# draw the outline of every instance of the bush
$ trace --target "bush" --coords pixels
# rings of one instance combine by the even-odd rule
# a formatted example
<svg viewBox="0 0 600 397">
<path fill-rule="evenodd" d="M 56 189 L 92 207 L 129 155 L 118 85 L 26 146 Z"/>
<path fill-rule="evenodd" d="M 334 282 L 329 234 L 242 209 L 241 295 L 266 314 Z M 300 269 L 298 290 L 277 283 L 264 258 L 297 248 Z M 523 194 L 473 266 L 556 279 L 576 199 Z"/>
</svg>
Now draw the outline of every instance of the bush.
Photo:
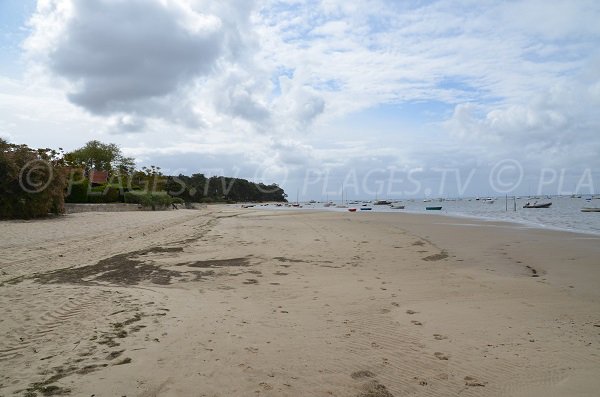
<svg viewBox="0 0 600 397">
<path fill-rule="evenodd" d="M 65 198 L 65 202 L 70 203 L 86 203 L 88 195 L 87 194 L 89 181 L 86 179 L 79 183 L 75 183 L 71 184 L 70 188 L 67 192 L 68 194 Z"/>
<path fill-rule="evenodd" d="M 27 219 L 46 216 L 50 213 L 59 214 L 64 212 L 64 192 L 66 185 L 66 172 L 57 153 L 48 149 L 42 149 L 34 150 L 25 145 L 14 145 L 0 139 L 0 218 L 16 218 Z"/>
<path fill-rule="evenodd" d="M 142 205 L 144 207 L 150 208 L 150 207 L 154 210 L 162 208 L 168 208 L 171 204 L 175 202 L 173 197 L 169 196 L 166 192 L 157 192 L 151 193 L 143 191 L 132 191 L 125 193 L 125 202 L 130 203 L 134 203 Z"/>
<path fill-rule="evenodd" d="M 100 185 L 92 188 L 91 191 L 87 196 L 87 203 L 114 203 L 120 201 L 119 189 L 109 185 Z"/>
<path fill-rule="evenodd" d="M 89 181 L 86 179 L 80 182 L 72 184 L 70 190 L 66 190 L 68 194 L 64 200 L 69 203 L 111 203 L 122 202 L 121 189 L 119 185 L 107 185 L 109 184 L 95 186 L 90 189 L 89 185 Z"/>
</svg>

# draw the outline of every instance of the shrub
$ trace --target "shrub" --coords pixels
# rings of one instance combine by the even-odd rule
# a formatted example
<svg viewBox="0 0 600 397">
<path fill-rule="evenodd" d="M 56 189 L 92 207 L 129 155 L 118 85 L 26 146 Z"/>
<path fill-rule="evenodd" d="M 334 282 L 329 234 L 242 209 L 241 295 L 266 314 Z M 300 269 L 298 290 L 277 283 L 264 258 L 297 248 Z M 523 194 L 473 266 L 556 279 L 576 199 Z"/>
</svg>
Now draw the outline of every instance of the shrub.
<svg viewBox="0 0 600 397">
<path fill-rule="evenodd" d="M 90 191 L 87 196 L 87 203 L 112 203 L 119 202 L 119 189 L 109 185 L 102 185 L 98 186 L 92 187 Z"/>
<path fill-rule="evenodd" d="M 67 191 L 68 195 L 65 198 L 65 202 L 72 203 L 86 203 L 88 195 L 87 194 L 89 181 L 86 179 L 81 182 L 77 183 L 72 183 L 70 187 Z"/>
<path fill-rule="evenodd" d="M 0 218 L 16 218 L 27 219 L 46 216 L 50 213 L 59 214 L 64 212 L 64 192 L 66 185 L 66 173 L 57 152 L 46 149 L 34 150 L 25 145 L 14 145 L 0 139 Z"/>
<path fill-rule="evenodd" d="M 154 211 L 158 208 L 166 208 L 170 206 L 175 200 L 165 192 L 156 192 L 152 193 L 143 191 L 131 191 L 126 193 L 125 194 L 125 202 L 132 203 L 140 204 L 144 207 L 150 208 L 151 207 Z"/>
<path fill-rule="evenodd" d="M 105 202 L 110 203 L 114 203 L 119 202 L 119 189 L 112 187 L 108 187 L 104 195 Z"/>
<path fill-rule="evenodd" d="M 119 185 L 108 185 L 108 184 L 91 187 L 89 187 L 89 181 L 86 179 L 81 182 L 73 183 L 67 191 L 68 194 L 64 200 L 69 203 L 110 203 L 121 202 L 121 190 Z"/>
</svg>

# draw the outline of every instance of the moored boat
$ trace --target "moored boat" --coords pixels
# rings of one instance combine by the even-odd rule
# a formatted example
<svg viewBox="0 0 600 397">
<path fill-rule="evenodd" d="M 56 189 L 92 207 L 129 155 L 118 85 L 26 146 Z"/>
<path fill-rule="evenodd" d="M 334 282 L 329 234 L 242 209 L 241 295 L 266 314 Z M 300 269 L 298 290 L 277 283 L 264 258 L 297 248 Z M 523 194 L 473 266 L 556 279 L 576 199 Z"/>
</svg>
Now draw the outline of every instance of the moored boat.
<svg viewBox="0 0 600 397">
<path fill-rule="evenodd" d="M 552 204 L 552 202 L 545 203 L 539 204 L 536 202 L 535 202 L 532 204 L 531 205 L 528 201 L 523 207 L 524 208 L 549 208 Z"/>
<path fill-rule="evenodd" d="M 358 210 L 355 208 L 348 208 L 348 211 L 351 212 L 355 212 Z"/>
<path fill-rule="evenodd" d="M 374 202 L 374 205 L 387 205 L 391 204 L 391 202 L 386 200 L 378 200 Z"/>
<path fill-rule="evenodd" d="M 440 210 L 443 208 L 440 206 L 428 206 L 427 205 L 426 210 Z"/>
<path fill-rule="evenodd" d="M 581 212 L 600 212 L 600 207 L 585 207 L 581 209 Z"/>
<path fill-rule="evenodd" d="M 390 208 L 393 209 L 405 209 L 405 206 L 403 205 L 391 205 Z"/>
<path fill-rule="evenodd" d="M 369 211 L 373 209 L 370 207 L 361 207 L 360 210 L 363 211 Z"/>
</svg>

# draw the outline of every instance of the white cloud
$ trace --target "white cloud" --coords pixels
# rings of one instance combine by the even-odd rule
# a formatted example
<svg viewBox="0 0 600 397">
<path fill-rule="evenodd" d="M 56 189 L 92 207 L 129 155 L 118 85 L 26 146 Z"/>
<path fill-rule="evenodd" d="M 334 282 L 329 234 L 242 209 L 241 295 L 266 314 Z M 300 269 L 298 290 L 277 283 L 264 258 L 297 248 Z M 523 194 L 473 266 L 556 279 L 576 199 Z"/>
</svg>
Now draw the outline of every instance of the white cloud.
<svg viewBox="0 0 600 397">
<path fill-rule="evenodd" d="M 279 78 L 279 84 L 281 88 L 281 97 L 276 101 L 275 106 L 276 112 L 282 121 L 288 120 L 292 120 L 292 123 L 287 123 L 287 127 L 291 129 L 298 128 L 305 128 L 309 124 L 325 110 L 325 102 L 320 93 L 309 85 L 300 85 L 298 80 L 289 78 L 283 76 Z"/>
<path fill-rule="evenodd" d="M 488 145 L 494 153 L 515 156 L 528 159 L 538 159 L 540 164 L 547 166 L 591 166 L 600 167 L 600 160 L 597 155 L 600 150 L 600 141 L 598 134 L 600 127 L 600 114 L 596 111 L 600 106 L 600 98 L 596 89 L 600 83 L 600 74 L 595 77 L 586 72 L 577 77 L 557 83 L 540 92 L 533 93 L 521 103 L 510 103 L 491 105 L 477 105 L 470 103 L 462 103 L 457 105 L 452 116 L 445 124 L 455 135 L 466 143 L 471 142 Z"/>
<path fill-rule="evenodd" d="M 263 167 L 281 175 L 311 167 L 379 167 L 386 163 L 401 167 L 485 164 L 503 156 L 517 156 L 536 166 L 551 164 L 598 164 L 594 159 L 600 151 L 599 123 L 600 80 L 597 56 L 600 40 L 600 7 L 596 1 L 447 2 L 314 0 L 308 3 L 300 1 L 118 0 L 40 0 L 29 25 L 33 32 L 25 44 L 30 67 L 25 80 L 0 95 L 2 130 L 23 141 L 36 141 L 44 134 L 25 130 L 47 128 L 62 140 L 81 143 L 98 135 L 119 143 L 145 161 L 185 161 L 191 169 L 195 152 L 202 163 Z M 432 105 L 427 115 L 404 113 L 405 123 L 392 116 L 392 108 L 402 112 L 406 104 Z M 374 118 L 358 127 L 348 121 L 358 116 Z M 165 157 L 178 153 L 175 160 Z"/>
<path fill-rule="evenodd" d="M 189 7 L 180 6 L 177 2 L 88 0 L 81 2 L 58 1 L 55 8 L 40 7 L 32 22 L 35 33 L 27 47 L 36 53 L 43 52 L 47 61 L 46 65 L 51 72 L 67 80 L 72 87 L 68 95 L 69 100 L 95 114 L 110 114 L 135 111 L 142 114 L 148 102 L 177 92 L 180 87 L 196 77 L 208 74 L 221 54 L 223 37 L 221 20 L 216 16 L 197 13 Z M 46 20 L 52 20 L 57 25 L 47 26 Z M 63 26 L 59 34 L 55 34 L 56 26 Z M 52 38 L 44 43 L 39 37 Z"/>
</svg>

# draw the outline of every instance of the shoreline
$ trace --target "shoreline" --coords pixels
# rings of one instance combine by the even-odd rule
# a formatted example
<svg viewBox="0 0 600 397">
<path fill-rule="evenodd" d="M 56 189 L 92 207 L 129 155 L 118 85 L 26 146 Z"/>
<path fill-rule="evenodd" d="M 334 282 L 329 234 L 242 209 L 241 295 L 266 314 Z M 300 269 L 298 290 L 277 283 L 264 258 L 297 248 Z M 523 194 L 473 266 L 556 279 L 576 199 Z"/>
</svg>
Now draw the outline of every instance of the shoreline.
<svg viewBox="0 0 600 397">
<path fill-rule="evenodd" d="M 595 236 L 600 238 L 600 231 L 594 231 L 582 229 L 577 229 L 564 227 L 562 228 L 557 226 L 539 223 L 526 220 L 509 220 L 498 218 L 489 217 L 473 215 L 465 213 L 439 214 L 429 214 L 425 213 L 424 215 L 443 215 L 451 217 L 474 219 L 482 221 L 497 222 L 502 222 L 511 224 L 515 224 L 515 226 L 525 226 L 532 229 L 546 230 L 550 230 Z M 413 214 L 423 214 L 419 212 L 409 212 Z"/>
<path fill-rule="evenodd" d="M 0 306 L 4 311 L 0 329 L 7 337 L 0 341 L 0 394 L 23 394 L 28 390 L 42 394 L 45 387 L 71 395 L 175 396 L 179 395 L 350 396 L 378 395 L 384 396 L 421 395 L 501 396 L 594 395 L 600 386 L 597 373 L 600 368 L 600 290 L 599 244 L 586 236 L 569 232 L 519 228 L 508 222 L 467 221 L 444 214 L 368 213 L 362 216 L 340 211 L 250 210 L 215 204 L 206 209 L 157 212 L 79 213 L 53 220 L 0 223 L 2 257 L 0 261 Z"/>
<path fill-rule="evenodd" d="M 454 217 L 462 219 L 473 219 L 488 222 L 502 222 L 514 224 L 517 226 L 526 226 L 530 228 L 544 230 L 551 230 L 577 233 L 595 236 L 600 236 L 600 231 L 562 227 L 540 223 L 523 219 L 504 219 L 500 217 L 487 216 L 456 212 L 450 213 L 446 212 L 406 210 L 399 210 L 373 211 L 369 213 L 380 213 L 399 214 L 404 213 L 409 214 L 431 216 L 443 216 Z M 293 211 L 307 211 L 312 210 L 322 212 L 347 212 L 347 209 L 325 208 L 303 208 L 299 209 L 285 208 L 267 208 L 260 207 L 249 209 L 254 210 Z"/>
</svg>

